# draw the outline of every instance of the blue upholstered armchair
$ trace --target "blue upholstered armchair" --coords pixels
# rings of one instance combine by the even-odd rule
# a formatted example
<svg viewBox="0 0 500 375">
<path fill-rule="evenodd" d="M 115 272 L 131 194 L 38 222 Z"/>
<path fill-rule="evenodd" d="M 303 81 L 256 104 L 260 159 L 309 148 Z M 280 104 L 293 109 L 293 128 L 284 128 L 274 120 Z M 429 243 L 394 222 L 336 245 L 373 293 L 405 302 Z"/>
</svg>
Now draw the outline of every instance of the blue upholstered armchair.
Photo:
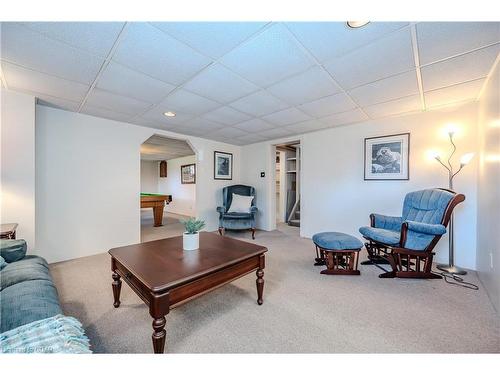
<svg viewBox="0 0 500 375">
<path fill-rule="evenodd" d="M 255 204 L 255 188 L 250 186 L 242 185 L 234 185 L 223 188 L 223 206 L 216 207 L 219 214 L 219 232 L 222 236 L 225 229 L 234 230 L 239 230 L 248 229 L 252 231 L 252 239 L 255 239 L 255 228 L 256 226 L 255 215 L 258 210 Z M 246 213 L 234 212 L 228 212 L 231 206 L 233 193 L 238 195 L 249 196 L 253 196 L 254 198 L 251 203 L 250 212 Z"/>
<path fill-rule="evenodd" d="M 431 273 L 433 250 L 442 235 L 446 233 L 447 226 L 455 206 L 465 200 L 465 196 L 449 190 L 436 188 L 422 190 L 408 193 L 404 199 L 402 217 L 385 216 L 378 214 L 370 214 L 371 225 L 358 229 L 364 238 L 368 240 L 365 246 L 368 252 L 368 261 L 361 264 L 374 264 L 389 263 L 392 267 L 392 271 L 384 273 L 379 277 L 442 278 L 439 276 Z"/>
</svg>

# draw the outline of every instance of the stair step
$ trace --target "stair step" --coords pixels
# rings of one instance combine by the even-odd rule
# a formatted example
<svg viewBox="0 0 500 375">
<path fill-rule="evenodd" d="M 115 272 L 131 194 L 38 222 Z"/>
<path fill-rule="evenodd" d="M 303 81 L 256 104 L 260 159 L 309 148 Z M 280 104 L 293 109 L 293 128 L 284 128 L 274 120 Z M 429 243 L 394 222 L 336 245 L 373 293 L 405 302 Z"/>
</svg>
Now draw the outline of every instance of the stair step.
<svg viewBox="0 0 500 375">
<path fill-rule="evenodd" d="M 288 224 L 291 226 L 300 227 L 300 219 L 293 219 L 288 222 Z"/>
<path fill-rule="evenodd" d="M 295 218 L 300 220 L 300 211 L 296 211 L 295 214 Z"/>
</svg>

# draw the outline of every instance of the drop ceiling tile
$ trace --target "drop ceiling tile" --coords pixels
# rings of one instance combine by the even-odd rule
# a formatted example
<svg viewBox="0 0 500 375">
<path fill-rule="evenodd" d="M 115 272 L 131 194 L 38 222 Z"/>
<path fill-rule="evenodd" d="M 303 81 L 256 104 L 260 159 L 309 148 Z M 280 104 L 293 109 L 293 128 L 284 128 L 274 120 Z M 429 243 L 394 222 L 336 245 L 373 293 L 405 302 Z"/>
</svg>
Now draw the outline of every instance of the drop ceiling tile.
<svg viewBox="0 0 500 375">
<path fill-rule="evenodd" d="M 195 116 L 191 114 L 182 113 L 178 111 L 175 117 L 167 117 L 164 115 L 165 109 L 161 106 L 155 106 L 140 116 L 144 119 L 149 120 L 167 127 L 175 126 L 180 125 L 194 118 Z"/>
<path fill-rule="evenodd" d="M 147 109 L 150 105 L 150 103 L 119 95 L 106 91 L 94 88 L 88 97 L 86 102 L 89 106 L 106 109 L 112 111 L 131 115 L 135 115 Z"/>
<path fill-rule="evenodd" d="M 330 126 L 318 120 L 314 119 L 313 120 L 309 120 L 288 126 L 287 126 L 283 129 L 285 129 L 298 134 L 323 129 L 328 127 Z"/>
<path fill-rule="evenodd" d="M 223 127 L 224 127 L 224 125 L 214 122 L 198 117 L 191 120 L 187 121 L 184 125 L 189 127 L 198 129 L 204 132 L 209 131 L 217 130 Z"/>
<path fill-rule="evenodd" d="M 456 102 L 468 100 L 476 99 L 486 79 L 479 79 L 476 80 L 431 91 L 425 93 L 424 95 L 427 108 L 444 105 Z"/>
<path fill-rule="evenodd" d="M 348 27 L 345 22 L 294 22 L 286 24 L 293 33 L 301 42 L 321 63 L 343 55 L 348 52 L 367 44 L 391 32 L 399 29 L 407 25 L 407 22 L 372 22 L 365 26 L 357 29 L 353 29 Z"/>
<path fill-rule="evenodd" d="M 255 118 L 250 120 L 242 122 L 233 127 L 238 128 L 248 132 L 254 133 L 263 131 L 271 129 L 275 127 L 275 126 L 268 123 L 260 119 Z"/>
<path fill-rule="evenodd" d="M 356 110 L 349 111 L 328 116 L 324 118 L 320 119 L 322 123 L 323 122 L 329 126 L 335 126 L 363 121 L 369 119 L 360 109 L 354 109 Z"/>
<path fill-rule="evenodd" d="M 283 128 L 277 128 L 264 131 L 259 133 L 259 134 L 267 139 L 271 139 L 281 137 L 283 137 L 294 134 L 294 133 L 286 128 L 282 127 Z"/>
<path fill-rule="evenodd" d="M 237 138 L 237 140 L 244 142 L 244 144 L 248 144 L 260 142 L 266 140 L 266 138 L 260 135 L 256 134 L 248 134 Z"/>
<path fill-rule="evenodd" d="M 255 33 L 267 23 L 262 22 L 155 22 L 153 25 L 202 53 L 215 59 L 219 58 L 228 52 Z"/>
<path fill-rule="evenodd" d="M 63 43 L 46 37 L 39 33 L 15 23 L 8 23 L 2 23 L 1 46 L 1 51 L 2 59 L 37 71 L 73 81 L 89 84 L 93 82 L 104 60 L 102 58 L 94 56 Z"/>
<path fill-rule="evenodd" d="M 416 71 L 412 71 L 387 78 L 358 87 L 349 91 L 349 94 L 359 105 L 364 106 L 370 105 L 392 100 L 403 97 L 413 95 L 419 93 L 416 75 Z"/>
<path fill-rule="evenodd" d="M 224 106 L 207 113 L 201 117 L 210 120 L 216 122 L 227 125 L 231 125 L 250 119 L 250 116 L 235 110 L 229 107 Z"/>
<path fill-rule="evenodd" d="M 308 102 L 330 95 L 337 93 L 341 90 L 335 85 L 327 72 L 322 68 L 318 66 L 315 66 L 307 71 L 286 79 L 278 83 L 268 87 L 268 91 L 277 97 L 290 104 L 296 105 Z"/>
<path fill-rule="evenodd" d="M 175 86 L 150 77 L 121 65 L 111 61 L 102 74 L 97 83 L 97 87 L 115 93 L 151 103 L 156 103 L 169 94 L 175 87 Z"/>
<path fill-rule="evenodd" d="M 419 49 L 419 56 L 421 65 L 429 63 L 473 50 L 490 44 L 500 42 L 500 23 L 496 22 L 424 22 L 416 25 L 417 37 Z"/>
<path fill-rule="evenodd" d="M 54 108 L 66 110 L 76 112 L 78 109 L 80 103 L 59 98 L 48 95 L 42 94 L 34 94 L 37 98 L 37 104 Z"/>
<path fill-rule="evenodd" d="M 262 90 L 249 95 L 230 103 L 230 106 L 245 113 L 256 116 L 261 116 L 284 109 L 288 108 L 290 106 L 279 99 Z"/>
<path fill-rule="evenodd" d="M 480 78 L 487 76 L 500 50 L 500 44 L 489 47 L 437 63 L 426 66 L 421 68 L 422 78 L 424 91 L 427 91 Z"/>
<path fill-rule="evenodd" d="M 172 131 L 182 134 L 190 135 L 194 136 L 203 137 L 206 135 L 206 130 L 201 129 L 199 128 L 195 128 L 183 125 L 173 128 Z"/>
<path fill-rule="evenodd" d="M 52 76 L 5 62 L 2 62 L 2 67 L 3 73 L 10 89 L 34 92 L 77 102 L 81 102 L 87 93 L 89 86 L 79 83 Z"/>
<path fill-rule="evenodd" d="M 195 93 L 222 103 L 228 103 L 258 90 L 258 87 L 251 83 L 245 80 L 219 64 L 214 64 L 206 69 L 191 80 L 184 86 L 184 88 Z"/>
<path fill-rule="evenodd" d="M 129 121 L 137 125 L 142 126 L 153 128 L 161 128 L 162 123 L 158 121 L 153 121 L 155 120 L 148 119 L 141 117 L 134 117 Z"/>
<path fill-rule="evenodd" d="M 247 134 L 246 132 L 236 128 L 228 127 L 223 128 L 212 133 L 215 137 L 220 137 L 218 136 L 224 137 L 229 139 L 234 138 L 240 137 Z"/>
<path fill-rule="evenodd" d="M 294 107 L 287 109 L 262 117 L 262 119 L 271 123 L 279 126 L 283 126 L 303 121 L 310 119 L 310 116 L 306 114 Z"/>
<path fill-rule="evenodd" d="M 233 140 L 235 140 L 235 138 L 231 138 L 220 136 L 222 135 L 217 135 L 213 133 L 207 134 L 204 138 L 219 142 L 227 143 L 229 144 L 233 144 Z"/>
<path fill-rule="evenodd" d="M 23 25 L 50 38 L 61 41 L 83 50 L 102 57 L 106 57 L 110 51 L 124 25 L 124 22 L 22 22 Z"/>
<path fill-rule="evenodd" d="M 414 95 L 412 96 L 406 97 L 383 103 L 365 107 L 363 109 L 370 117 L 374 118 L 378 118 L 393 115 L 415 111 L 422 111 L 422 105 L 420 95 Z"/>
<path fill-rule="evenodd" d="M 376 41 L 326 63 L 325 67 L 344 89 L 350 89 L 371 82 L 408 71 L 415 67 L 411 38 L 411 34 L 409 28 L 406 28 L 392 33 Z"/>
<path fill-rule="evenodd" d="M 151 25 L 146 23 L 132 23 L 128 27 L 123 38 L 116 50 L 113 59 L 114 60 L 135 70 L 139 71 L 159 80 L 177 85 L 182 84 L 211 62 L 209 59 L 196 52 L 191 48 L 169 36 Z"/>
<path fill-rule="evenodd" d="M 353 102 L 345 93 L 340 93 L 330 96 L 308 103 L 299 106 L 299 109 L 311 116 L 316 117 L 324 117 L 331 114 L 348 111 L 355 108 L 356 106 Z"/>
<path fill-rule="evenodd" d="M 117 121 L 128 121 L 131 117 L 130 115 L 113 111 L 103 108 L 93 106 L 85 104 L 80 113 L 82 113 L 97 117 L 109 119 Z"/>
<path fill-rule="evenodd" d="M 293 75 L 305 70 L 313 65 L 314 61 L 301 49 L 282 24 L 275 24 L 254 38 L 244 43 L 224 56 L 220 61 L 222 63 L 252 82 L 265 87 Z"/>
<path fill-rule="evenodd" d="M 177 111 L 188 114 L 198 115 L 212 110 L 221 106 L 219 103 L 192 93 L 183 89 L 179 89 L 166 97 L 159 105 L 164 109 L 164 112 L 169 111 L 177 112 Z"/>
</svg>

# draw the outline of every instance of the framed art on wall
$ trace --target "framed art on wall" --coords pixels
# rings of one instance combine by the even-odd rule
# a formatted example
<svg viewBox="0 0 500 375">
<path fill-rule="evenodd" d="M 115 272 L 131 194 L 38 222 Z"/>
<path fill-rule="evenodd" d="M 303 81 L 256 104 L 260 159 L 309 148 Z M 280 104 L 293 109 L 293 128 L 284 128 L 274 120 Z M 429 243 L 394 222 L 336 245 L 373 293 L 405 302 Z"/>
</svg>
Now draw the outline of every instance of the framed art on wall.
<svg viewBox="0 0 500 375">
<path fill-rule="evenodd" d="M 402 133 L 393 135 L 365 138 L 364 153 L 364 180 L 409 180 L 409 162 L 410 140 L 410 133 Z"/>
<path fill-rule="evenodd" d="M 233 155 L 234 154 L 216 151 L 214 153 L 214 179 L 225 180 L 232 180 L 232 171 Z"/>
<path fill-rule="evenodd" d="M 196 165 L 194 164 L 189 164 L 187 165 L 182 165 L 181 168 L 181 183 L 184 184 L 195 184 L 196 182 Z"/>
</svg>

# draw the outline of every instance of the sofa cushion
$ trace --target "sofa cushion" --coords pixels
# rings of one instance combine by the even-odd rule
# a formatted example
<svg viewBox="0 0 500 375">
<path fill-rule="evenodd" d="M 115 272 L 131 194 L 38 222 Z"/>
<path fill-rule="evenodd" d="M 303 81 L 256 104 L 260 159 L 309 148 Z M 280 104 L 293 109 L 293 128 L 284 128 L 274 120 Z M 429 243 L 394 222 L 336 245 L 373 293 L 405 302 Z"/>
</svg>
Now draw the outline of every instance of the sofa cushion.
<svg viewBox="0 0 500 375">
<path fill-rule="evenodd" d="M 0 271 L 0 291 L 10 286 L 24 281 L 33 280 L 45 280 L 52 281 L 47 262 L 42 258 L 37 256 L 29 255 L 14 263 L 8 263 L 4 269 Z"/>
<path fill-rule="evenodd" d="M 14 262 L 24 258 L 25 257 L 27 248 L 25 240 L 20 240 L 2 239 L 0 242 L 0 254 L 5 260 L 8 263 Z"/>
<path fill-rule="evenodd" d="M 42 319 L 48 318 L 62 313 L 59 303 L 57 291 L 52 281 L 46 280 L 29 280 L 12 285 L 4 289 L 0 293 L 1 323 L 0 332 L 4 332 L 25 324 Z"/>
<path fill-rule="evenodd" d="M 7 264 L 7 263 L 4 258 L 0 256 L 0 270 L 2 270 Z"/>
<path fill-rule="evenodd" d="M 369 227 L 360 227 L 359 231 L 365 238 L 373 240 L 384 244 L 391 245 L 395 245 L 399 244 L 400 238 L 400 232 L 383 229 L 379 228 Z"/>
<path fill-rule="evenodd" d="M 250 219 L 252 218 L 252 214 L 247 212 L 248 213 L 233 212 L 230 212 L 223 214 L 223 218 L 228 219 Z"/>
</svg>

